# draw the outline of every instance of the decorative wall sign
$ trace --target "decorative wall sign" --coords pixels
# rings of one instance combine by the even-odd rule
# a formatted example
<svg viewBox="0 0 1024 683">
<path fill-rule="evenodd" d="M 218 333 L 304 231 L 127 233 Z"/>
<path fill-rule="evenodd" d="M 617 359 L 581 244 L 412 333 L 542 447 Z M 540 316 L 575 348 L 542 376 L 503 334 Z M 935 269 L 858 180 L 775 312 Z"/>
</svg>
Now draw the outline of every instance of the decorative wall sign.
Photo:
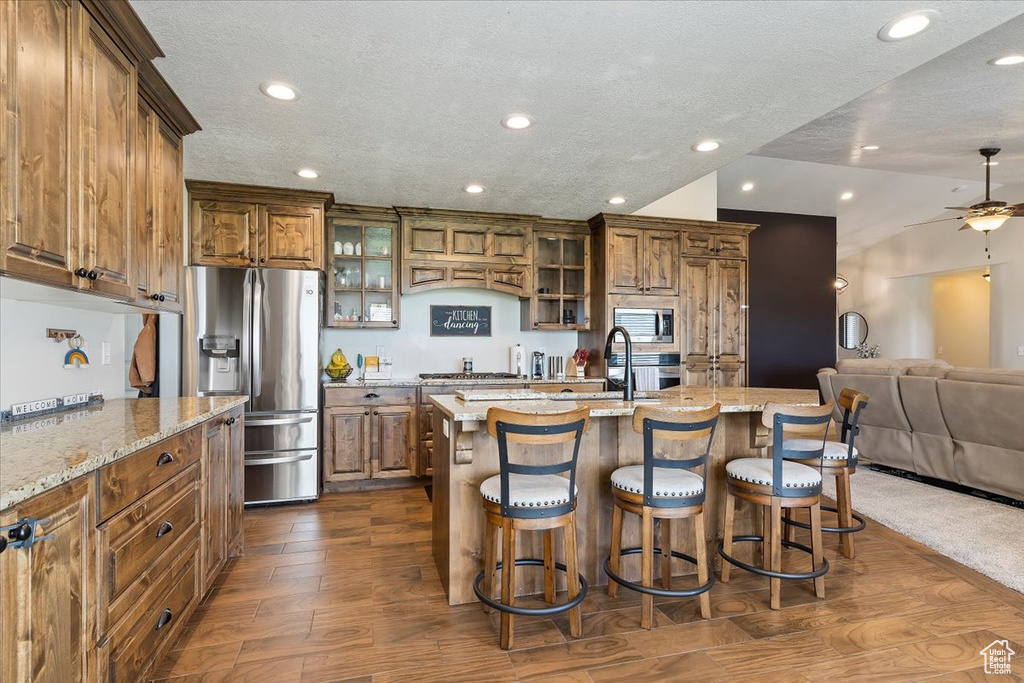
<svg viewBox="0 0 1024 683">
<path fill-rule="evenodd" d="M 483 336 L 490 337 L 492 333 L 491 318 L 492 310 L 489 306 L 430 305 L 430 336 Z"/>
</svg>

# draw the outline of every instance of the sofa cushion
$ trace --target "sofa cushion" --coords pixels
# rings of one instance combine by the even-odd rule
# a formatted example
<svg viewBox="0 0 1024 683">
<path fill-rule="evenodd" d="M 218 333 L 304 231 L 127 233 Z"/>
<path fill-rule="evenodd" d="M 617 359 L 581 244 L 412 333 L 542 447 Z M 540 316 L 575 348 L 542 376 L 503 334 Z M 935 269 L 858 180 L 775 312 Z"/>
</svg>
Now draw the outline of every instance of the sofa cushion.
<svg viewBox="0 0 1024 683">
<path fill-rule="evenodd" d="M 903 407 L 911 427 L 915 431 L 949 438 L 950 436 L 939 402 L 937 387 L 937 378 L 929 377 L 905 376 L 898 379 L 898 383 Z"/>
<path fill-rule="evenodd" d="M 836 367 L 838 374 L 898 376 L 905 374 L 905 369 L 896 361 L 889 359 L 867 358 L 859 359 L 842 359 L 838 361 Z"/>
<path fill-rule="evenodd" d="M 951 436 L 956 442 L 969 442 L 1018 451 L 1024 450 L 1024 387 L 945 379 L 937 381 L 939 403 Z"/>
<path fill-rule="evenodd" d="M 899 392 L 898 378 L 894 376 L 872 375 L 852 375 L 842 373 L 835 375 L 827 376 L 831 381 L 833 396 L 839 396 L 844 388 L 852 388 L 870 397 L 870 402 L 860 415 L 860 426 L 878 426 L 904 430 L 909 432 L 911 428 L 904 410 Z M 865 452 L 866 458 L 870 456 Z"/>
<path fill-rule="evenodd" d="M 1024 386 L 1024 370 L 1006 369 L 976 368 L 957 367 L 947 372 L 946 379 L 961 381 L 1020 386 Z"/>
</svg>

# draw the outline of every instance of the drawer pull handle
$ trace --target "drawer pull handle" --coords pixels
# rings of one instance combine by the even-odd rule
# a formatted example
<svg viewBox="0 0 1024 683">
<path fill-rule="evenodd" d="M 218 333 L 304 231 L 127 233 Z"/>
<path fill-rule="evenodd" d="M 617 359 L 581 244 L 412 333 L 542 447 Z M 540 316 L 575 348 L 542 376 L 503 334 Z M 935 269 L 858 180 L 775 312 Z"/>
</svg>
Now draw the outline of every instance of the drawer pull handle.
<svg viewBox="0 0 1024 683">
<path fill-rule="evenodd" d="M 374 399 L 379 398 L 379 395 L 371 392 L 372 393 L 367 393 L 364 397 L 364 398 L 369 399 Z"/>
<path fill-rule="evenodd" d="M 155 630 L 159 630 L 166 626 L 169 622 L 170 623 L 173 617 L 173 611 L 169 608 L 165 608 L 158 619 L 156 625 Z"/>
<path fill-rule="evenodd" d="M 573 388 L 564 388 L 559 392 L 562 393 L 575 393 Z"/>
<path fill-rule="evenodd" d="M 174 462 L 174 456 L 169 452 L 164 451 L 157 457 L 156 466 L 162 466 Z"/>
<path fill-rule="evenodd" d="M 170 521 L 166 520 L 162 522 L 156 533 L 156 537 L 159 538 L 173 531 L 173 525 Z"/>
</svg>

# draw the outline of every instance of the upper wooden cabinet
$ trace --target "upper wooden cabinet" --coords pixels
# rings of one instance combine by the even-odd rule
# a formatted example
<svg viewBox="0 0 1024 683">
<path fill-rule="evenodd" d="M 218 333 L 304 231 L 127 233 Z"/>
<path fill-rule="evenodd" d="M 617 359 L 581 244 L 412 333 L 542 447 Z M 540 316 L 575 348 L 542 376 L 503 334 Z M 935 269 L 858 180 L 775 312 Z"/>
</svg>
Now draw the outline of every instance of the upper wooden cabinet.
<svg viewBox="0 0 1024 683">
<path fill-rule="evenodd" d="M 144 301 L 161 278 L 176 290 L 179 273 L 173 273 L 167 248 L 163 270 L 153 267 L 152 242 L 163 244 L 168 223 L 151 207 L 149 195 L 174 182 L 180 203 L 180 176 L 157 173 L 160 154 L 154 131 L 160 121 L 173 132 L 176 164 L 180 168 L 181 138 L 199 127 L 149 62 L 162 53 L 128 3 L 93 0 L 20 0 L 0 6 L 0 85 L 0 163 L 5 171 L 0 175 L 3 227 L 0 233 L 0 269 L 7 274 L 132 302 Z M 174 308 L 178 294 L 163 297 Z M 174 236 L 180 241 L 182 228 L 173 226 Z M 179 247 L 175 271 L 182 266 Z M 160 307 L 159 297 L 147 301 Z"/>
<path fill-rule="evenodd" d="M 327 218 L 327 305 L 324 325 L 345 328 L 397 328 L 400 323 L 398 254 L 400 250 L 398 216 L 394 211 L 380 208 L 348 205 L 335 205 L 329 212 Z"/>
<path fill-rule="evenodd" d="M 681 309 L 683 324 L 683 362 L 685 370 L 685 384 L 700 386 L 743 386 L 745 379 L 747 339 L 747 264 L 744 260 L 697 258 L 685 258 L 682 266 L 685 288 Z"/>
<path fill-rule="evenodd" d="M 533 234 L 533 286 L 528 299 L 521 300 L 521 330 L 586 330 L 590 324 L 591 239 L 589 227 L 584 221 L 563 221 L 552 219 L 538 219 Z"/>
<path fill-rule="evenodd" d="M 636 294 L 661 296 L 679 294 L 679 233 L 653 229 L 627 228 L 612 228 L 607 231 L 605 262 L 607 266 L 608 292 L 616 294 Z"/>
<path fill-rule="evenodd" d="M 491 289 L 527 298 L 531 291 L 533 252 L 533 226 L 536 216 L 484 213 L 397 207 L 402 229 L 402 293 L 439 288 L 468 287 Z"/>
<path fill-rule="evenodd" d="M 316 270 L 323 268 L 324 213 L 326 205 L 333 203 L 333 194 L 327 193 L 191 180 L 185 180 L 189 195 L 190 264 L 199 266 L 260 267 Z"/>
</svg>

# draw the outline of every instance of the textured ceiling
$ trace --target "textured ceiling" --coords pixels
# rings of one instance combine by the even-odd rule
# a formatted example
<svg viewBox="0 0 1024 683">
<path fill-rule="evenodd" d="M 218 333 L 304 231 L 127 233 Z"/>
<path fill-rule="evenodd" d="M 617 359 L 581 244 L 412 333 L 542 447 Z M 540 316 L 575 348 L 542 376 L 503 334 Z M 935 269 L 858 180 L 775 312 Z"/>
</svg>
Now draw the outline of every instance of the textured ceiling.
<svg viewBox="0 0 1024 683">
<path fill-rule="evenodd" d="M 988 60 L 1010 54 L 1024 54 L 1024 14 L 850 102 L 753 152 L 761 156 L 948 177 L 967 180 L 984 179 L 979 147 L 1000 147 L 999 166 L 993 168 L 994 181 L 1021 182 L 1024 178 L 1024 64 L 998 67 L 987 64 Z M 859 146 L 869 144 L 880 145 L 878 151 L 863 151 Z"/>
<path fill-rule="evenodd" d="M 168 56 L 156 64 L 204 128 L 186 141 L 187 177 L 330 190 L 342 201 L 540 213 L 582 219 L 606 208 L 605 198 L 620 193 L 630 200 L 617 210 L 632 211 L 775 139 L 1022 13 L 1020 1 L 929 1 L 942 15 L 933 29 L 899 44 L 879 41 L 875 33 L 887 20 L 920 7 L 920 2 L 537 2 L 262 2 L 134 0 L 134 7 Z M 271 79 L 296 85 L 303 97 L 292 103 L 273 102 L 259 93 L 258 84 Z M 498 125 L 503 115 L 519 110 L 531 114 L 538 124 L 528 131 L 508 132 Z M 724 147 L 709 156 L 692 153 L 689 146 L 706 136 L 720 139 Z M 303 182 L 292 171 L 306 165 L 321 171 L 321 179 Z M 488 192 L 471 197 L 460 190 L 467 182 L 482 182 Z M 948 87 L 952 107 L 962 84 Z"/>
</svg>

